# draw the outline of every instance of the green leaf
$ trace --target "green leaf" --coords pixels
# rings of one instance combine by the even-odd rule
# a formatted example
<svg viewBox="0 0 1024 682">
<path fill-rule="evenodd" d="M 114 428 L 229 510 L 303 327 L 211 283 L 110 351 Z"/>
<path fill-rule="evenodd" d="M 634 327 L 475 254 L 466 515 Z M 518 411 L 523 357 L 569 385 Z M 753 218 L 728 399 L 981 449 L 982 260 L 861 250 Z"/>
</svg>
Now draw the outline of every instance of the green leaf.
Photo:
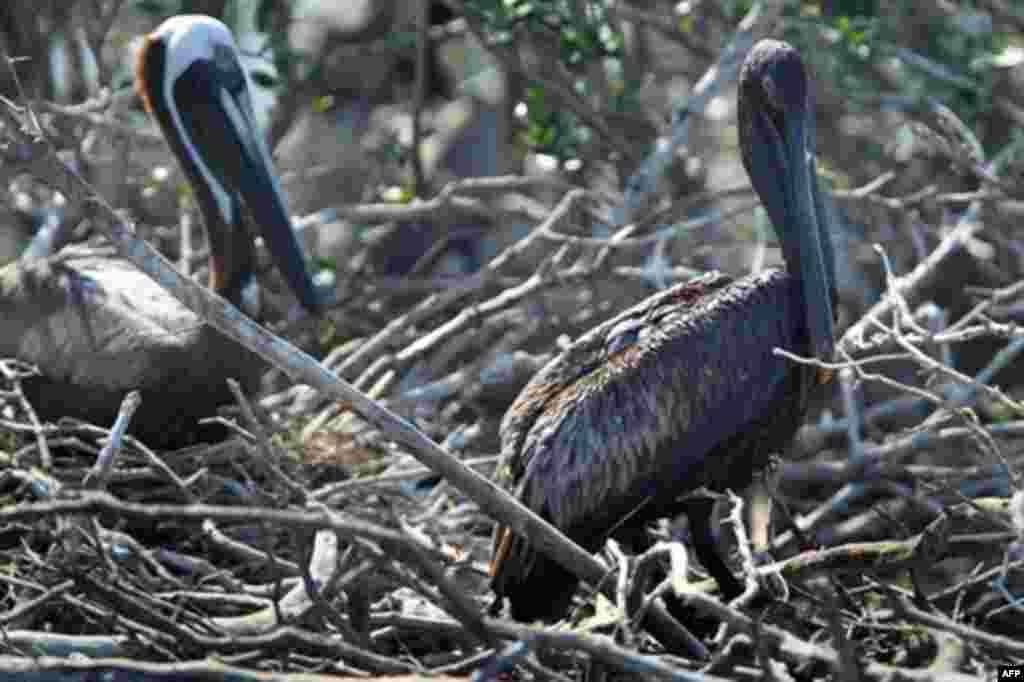
<svg viewBox="0 0 1024 682">
<path fill-rule="evenodd" d="M 168 16 L 174 13 L 177 9 L 177 2 L 173 3 L 167 0 L 137 0 L 134 4 L 134 8 L 137 12 L 151 16 L 158 17 Z"/>
</svg>

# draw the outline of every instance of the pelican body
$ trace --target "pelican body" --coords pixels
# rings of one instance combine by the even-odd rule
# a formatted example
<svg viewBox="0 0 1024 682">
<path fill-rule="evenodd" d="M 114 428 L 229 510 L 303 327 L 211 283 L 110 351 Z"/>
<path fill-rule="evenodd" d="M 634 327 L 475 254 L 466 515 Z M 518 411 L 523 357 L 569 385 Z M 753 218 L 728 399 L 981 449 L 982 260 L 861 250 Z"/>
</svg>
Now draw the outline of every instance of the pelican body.
<svg viewBox="0 0 1024 682">
<path fill-rule="evenodd" d="M 140 389 L 144 402 L 132 421 L 131 433 L 161 443 L 172 441 L 185 426 L 231 399 L 224 380 L 234 377 L 251 387 L 265 367 L 258 358 L 212 329 L 131 264 L 111 254 L 75 246 L 44 259 L 19 261 L 0 272 L 0 355 L 17 357 L 38 367 L 41 374 L 27 382 L 28 395 L 43 418 L 70 416 L 104 423 L 113 418 L 127 390 Z M 254 245 L 243 220 L 246 211 L 255 222 L 286 281 L 306 308 L 316 311 L 320 302 L 307 271 L 254 117 L 247 76 L 241 66 L 233 38 L 223 23 L 209 17 L 186 15 L 170 18 L 146 37 L 137 61 L 136 86 L 148 111 L 155 118 L 194 191 L 210 241 L 210 288 L 253 315 L 258 312 L 258 293 L 254 276 Z"/>
<path fill-rule="evenodd" d="M 683 497 L 703 486 L 712 491 L 746 488 L 771 454 L 786 448 L 805 415 L 809 391 L 823 378 L 813 369 L 774 355 L 775 348 L 829 360 L 833 351 L 834 261 L 829 235 L 817 217 L 822 214 L 813 159 L 813 119 L 808 79 L 799 54 L 785 42 L 763 41 L 753 48 L 740 73 L 739 124 L 743 163 L 779 236 L 787 268 L 736 279 L 714 272 L 656 294 L 583 335 L 531 379 L 507 412 L 501 428 L 503 466 L 498 469 L 521 501 L 589 551 L 597 551 L 610 535 L 633 542 L 653 519 L 688 512 L 699 558 L 725 588 L 739 585 L 715 550 L 708 528 L 711 505 Z M 578 581 L 571 573 L 536 550 L 529 539 L 500 527 L 495 534 L 491 584 L 497 596 L 509 598 L 512 616 L 518 620 L 557 619 L 566 612 Z"/>
</svg>

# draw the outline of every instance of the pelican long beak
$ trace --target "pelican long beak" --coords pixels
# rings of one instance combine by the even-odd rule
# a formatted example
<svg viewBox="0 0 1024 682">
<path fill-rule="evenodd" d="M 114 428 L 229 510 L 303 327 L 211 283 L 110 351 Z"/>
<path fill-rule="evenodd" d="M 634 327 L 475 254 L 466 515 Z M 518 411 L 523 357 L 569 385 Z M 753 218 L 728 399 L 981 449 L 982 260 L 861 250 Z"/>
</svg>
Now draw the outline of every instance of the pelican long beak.
<svg viewBox="0 0 1024 682">
<path fill-rule="evenodd" d="M 790 272 L 800 277 L 802 298 L 813 355 L 822 360 L 831 362 L 834 350 L 833 311 L 835 265 L 831 238 L 817 211 L 819 199 L 816 173 L 808 139 L 813 129 L 807 124 L 807 111 L 790 111 L 781 126 L 760 108 L 751 110 L 749 129 L 750 139 L 745 146 L 750 151 L 745 160 L 751 179 L 778 234 L 786 263 Z"/>
<path fill-rule="evenodd" d="M 243 204 L 257 225 L 278 268 L 304 307 L 315 312 L 322 304 L 303 262 L 303 255 L 291 225 L 266 146 L 256 124 L 247 76 L 240 63 L 230 34 L 224 25 L 209 17 L 181 16 L 169 20 L 148 36 L 139 58 L 136 83 L 148 110 L 156 118 L 193 187 L 204 216 L 211 243 L 211 285 L 222 293 L 236 291 L 245 279 L 252 279 L 251 246 L 240 215 Z"/>
<path fill-rule="evenodd" d="M 800 274 L 805 312 L 813 352 L 818 358 L 827 362 L 832 361 L 834 349 L 834 321 L 832 305 L 835 284 L 833 280 L 835 269 L 830 259 L 834 258 L 830 237 L 816 209 L 818 192 L 816 171 L 807 136 L 810 132 L 802 114 L 787 117 L 785 140 L 786 164 L 790 172 L 784 176 L 786 199 L 791 224 L 783 232 L 781 238 L 790 242 L 789 250 L 798 256 L 795 265 Z"/>
</svg>

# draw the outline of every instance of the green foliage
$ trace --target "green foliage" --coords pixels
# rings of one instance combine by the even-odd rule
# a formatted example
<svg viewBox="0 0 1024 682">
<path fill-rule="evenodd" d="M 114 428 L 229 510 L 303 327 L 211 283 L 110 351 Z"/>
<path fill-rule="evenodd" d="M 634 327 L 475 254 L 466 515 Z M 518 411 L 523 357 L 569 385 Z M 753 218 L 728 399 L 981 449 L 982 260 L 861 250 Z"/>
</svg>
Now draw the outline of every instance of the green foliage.
<svg viewBox="0 0 1024 682">
<path fill-rule="evenodd" d="M 512 47 L 516 32 L 546 35 L 557 41 L 559 62 L 566 71 L 577 76 L 572 85 L 577 96 L 589 98 L 594 91 L 585 68 L 595 63 L 602 64 L 605 76 L 612 84 L 612 101 L 602 103 L 603 108 L 620 111 L 630 107 L 637 84 L 626 84 L 621 77 L 621 61 L 625 38 L 610 21 L 610 0 L 476 0 L 467 3 L 467 14 L 482 24 L 486 32 L 498 45 Z M 519 139 L 532 150 L 549 154 L 560 159 L 575 158 L 593 136 L 593 131 L 560 102 L 553 102 L 545 93 L 542 85 L 536 83 L 527 88 L 525 130 Z"/>
<path fill-rule="evenodd" d="M 798 46 L 813 66 L 816 78 L 845 94 L 851 111 L 879 108 L 878 92 L 892 84 L 879 84 L 878 66 L 899 63 L 900 93 L 885 103 L 912 110 L 925 98 L 932 98 L 953 110 L 973 130 L 980 116 L 989 110 L 997 65 L 1010 40 L 1006 27 L 995 26 L 976 2 L 960 2 L 956 13 L 934 11 L 925 20 L 918 8 L 920 0 L 830 0 L 785 0 L 781 36 Z M 498 46 L 513 48 L 516 35 L 537 36 L 556 47 L 560 71 L 573 75 L 572 87 L 578 96 L 589 101 L 600 93 L 599 109 L 624 113 L 635 107 L 638 84 L 623 77 L 624 38 L 611 18 L 613 0 L 466 0 L 466 12 Z M 554 100 L 539 82 L 527 87 L 526 110 L 520 141 L 530 149 L 564 159 L 575 158 L 595 135 L 563 102 Z M 317 79 L 316 66 L 290 49 L 284 29 L 299 5 L 281 0 L 233 0 L 227 3 L 226 14 L 236 16 L 244 5 L 255 7 L 255 28 L 267 37 L 265 55 L 274 62 L 274 70 L 257 68 L 252 77 L 262 88 L 292 87 L 282 79 Z M 139 11 L 165 17 L 181 9 L 181 0 L 134 0 Z M 734 25 L 749 11 L 754 0 L 725 0 L 717 6 L 721 16 Z M 413 31 L 392 33 L 395 49 L 407 51 L 416 43 Z M 604 83 L 595 88 L 595 64 Z M 678 17 L 682 31 L 688 17 Z M 732 39 L 727 31 L 721 40 Z"/>
<path fill-rule="evenodd" d="M 534 31 L 551 33 L 559 38 L 560 59 L 565 65 L 578 66 L 595 59 L 620 55 L 623 43 L 621 34 L 612 28 L 609 22 L 609 2 L 605 0 L 590 0 L 578 3 L 567 0 L 479 0 L 466 3 L 467 12 L 486 26 L 489 35 L 495 38 L 499 44 L 510 44 L 514 29 L 523 28 L 530 32 Z M 585 6 L 585 11 L 579 12 L 580 5 Z"/>
<path fill-rule="evenodd" d="M 960 3 L 958 12 L 952 15 L 934 11 L 924 19 L 918 8 L 919 3 L 906 0 L 883 4 L 866 0 L 849 0 L 827 3 L 828 13 L 823 12 L 823 3 L 788 1 L 785 6 L 784 38 L 797 45 L 812 63 L 817 79 L 831 83 L 836 91 L 844 92 L 850 109 L 877 109 L 879 92 L 882 88 L 875 70 L 879 65 L 899 64 L 895 72 L 900 79 L 900 91 L 892 103 L 908 110 L 917 108 L 924 99 L 931 98 L 950 108 L 972 129 L 976 129 L 979 116 L 990 110 L 995 73 L 991 66 L 1009 45 L 1009 33 L 992 25 L 991 19 L 971 2 Z"/>
<path fill-rule="evenodd" d="M 579 147 L 589 141 L 591 133 L 590 129 L 580 124 L 576 115 L 563 109 L 556 104 L 552 106 L 549 102 L 544 89 L 538 86 L 529 86 L 526 91 L 527 115 L 525 129 L 521 136 L 521 141 L 532 150 L 553 155 L 560 159 L 574 158 Z"/>
<path fill-rule="evenodd" d="M 287 81 L 294 78 L 305 80 L 316 80 L 320 78 L 319 66 L 311 62 L 306 55 L 292 50 L 285 27 L 293 20 L 292 7 L 294 3 L 277 0 L 259 0 L 256 6 L 254 16 L 254 24 L 256 31 L 262 34 L 266 40 L 262 54 L 273 62 L 276 77 L 265 71 L 254 71 L 251 75 L 257 84 L 264 88 L 288 90 L 292 87 Z"/>
<path fill-rule="evenodd" d="M 132 4 L 132 8 L 139 13 L 155 17 L 166 17 L 180 12 L 180 4 L 179 0 L 135 0 Z"/>
</svg>

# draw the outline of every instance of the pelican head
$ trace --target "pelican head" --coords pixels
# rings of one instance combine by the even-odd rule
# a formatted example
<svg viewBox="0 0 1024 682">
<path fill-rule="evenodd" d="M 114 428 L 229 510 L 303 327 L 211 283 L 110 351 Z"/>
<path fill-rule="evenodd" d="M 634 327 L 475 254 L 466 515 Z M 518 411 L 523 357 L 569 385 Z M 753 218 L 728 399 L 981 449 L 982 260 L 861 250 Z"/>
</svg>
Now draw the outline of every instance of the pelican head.
<svg viewBox="0 0 1024 682">
<path fill-rule="evenodd" d="M 225 25 L 209 16 L 181 15 L 168 19 L 146 37 L 136 65 L 136 87 L 148 111 L 157 121 L 191 184 L 204 218 L 210 241 L 210 287 L 230 300 L 243 301 L 253 281 L 253 247 L 242 218 L 243 205 L 257 225 L 280 271 L 304 307 L 312 311 L 320 307 L 318 294 L 304 265 L 302 253 L 291 225 L 265 143 L 255 121 L 248 76 L 242 67 L 233 37 Z"/>
<path fill-rule="evenodd" d="M 821 203 L 813 154 L 814 134 L 812 96 L 805 67 L 798 52 L 787 43 L 764 39 L 752 49 L 741 70 L 738 107 L 740 139 L 743 163 L 778 234 L 788 270 L 799 279 L 812 351 L 819 359 L 831 361 L 834 348 L 832 305 L 835 298 L 835 267 L 832 243 L 821 216 Z"/>
</svg>

